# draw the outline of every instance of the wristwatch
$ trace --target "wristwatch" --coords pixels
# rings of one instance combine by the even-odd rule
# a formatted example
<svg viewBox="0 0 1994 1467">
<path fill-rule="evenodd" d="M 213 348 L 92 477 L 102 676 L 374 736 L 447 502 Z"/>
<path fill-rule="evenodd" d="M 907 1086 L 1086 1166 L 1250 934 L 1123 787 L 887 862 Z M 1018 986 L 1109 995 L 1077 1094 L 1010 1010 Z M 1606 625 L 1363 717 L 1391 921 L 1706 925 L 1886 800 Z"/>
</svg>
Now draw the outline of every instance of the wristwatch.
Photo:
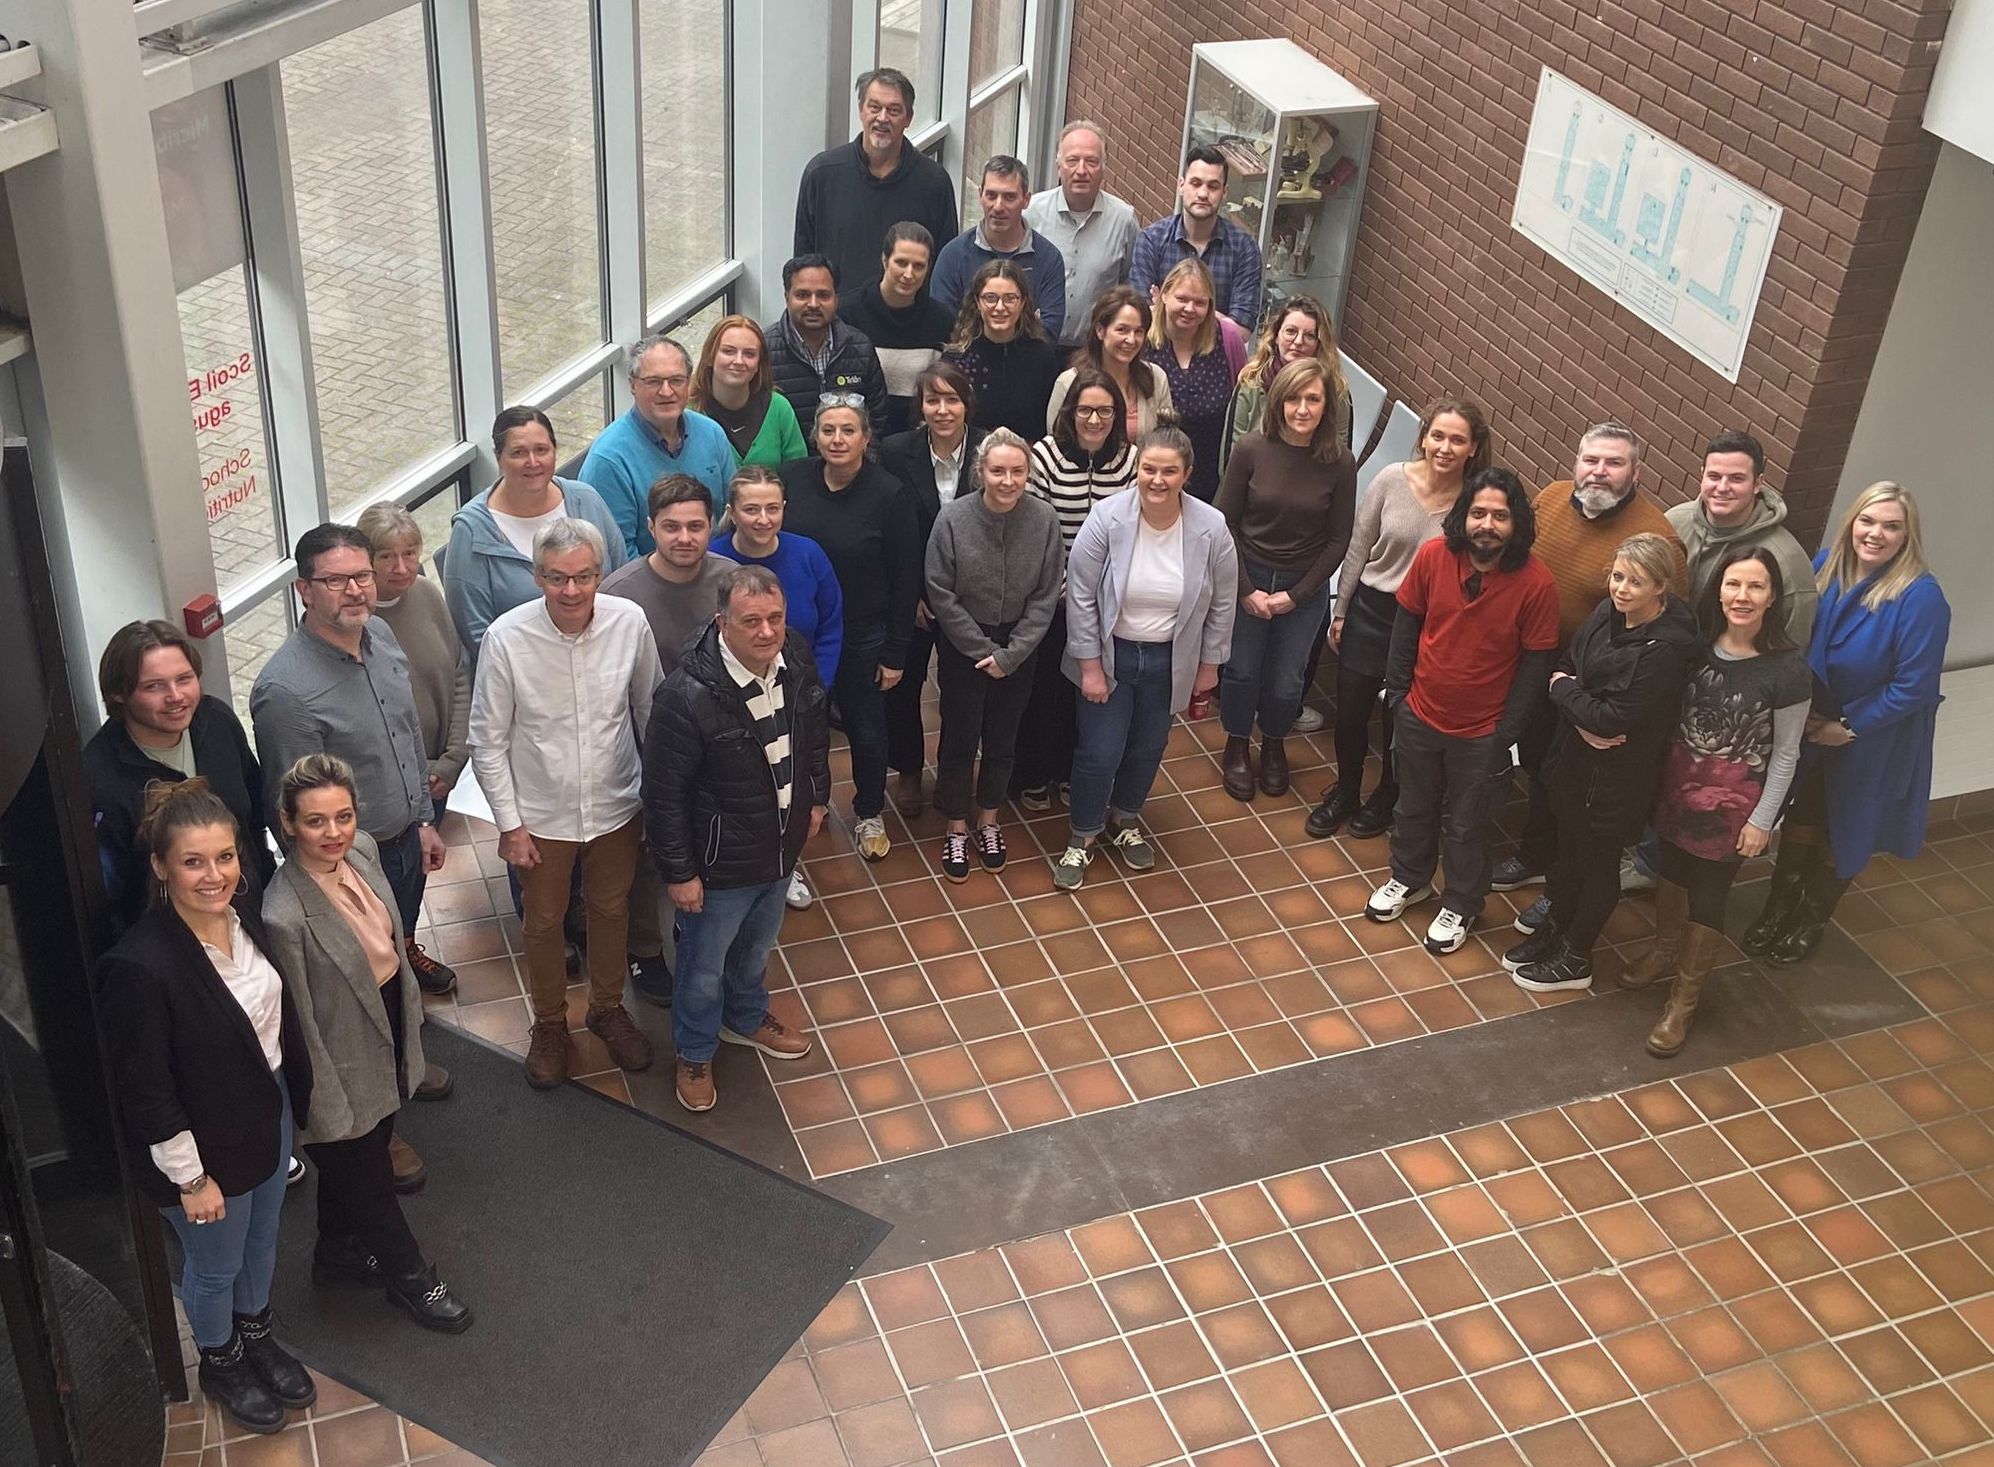
<svg viewBox="0 0 1994 1467">
<path fill-rule="evenodd" d="M 203 1189 L 208 1183 L 210 1179 L 205 1172 L 191 1181 L 179 1185 L 179 1193 L 184 1196 L 191 1195 Z"/>
<path fill-rule="evenodd" d="M 1850 725 L 1846 717 L 1841 717 L 1837 721 L 1844 730 L 1850 740 L 1854 740 L 1857 736 L 1856 732 Z"/>
</svg>

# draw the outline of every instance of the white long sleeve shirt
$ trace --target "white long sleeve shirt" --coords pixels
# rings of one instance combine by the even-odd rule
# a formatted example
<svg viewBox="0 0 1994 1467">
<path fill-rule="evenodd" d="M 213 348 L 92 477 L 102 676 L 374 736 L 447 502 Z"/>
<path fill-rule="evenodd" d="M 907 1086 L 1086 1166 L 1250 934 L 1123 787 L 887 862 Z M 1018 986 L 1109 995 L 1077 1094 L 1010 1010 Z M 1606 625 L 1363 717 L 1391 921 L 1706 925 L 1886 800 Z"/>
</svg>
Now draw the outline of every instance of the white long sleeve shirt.
<svg viewBox="0 0 1994 1467">
<path fill-rule="evenodd" d="M 589 625 L 580 634 L 566 635 L 554 625 L 543 597 L 516 607 L 492 622 L 481 645 L 470 718 L 471 763 L 501 832 L 524 826 L 534 836 L 584 843 L 625 826 L 641 809 L 641 740 L 661 671 L 654 638 L 642 608 L 634 601 L 598 595 Z"/>
</svg>

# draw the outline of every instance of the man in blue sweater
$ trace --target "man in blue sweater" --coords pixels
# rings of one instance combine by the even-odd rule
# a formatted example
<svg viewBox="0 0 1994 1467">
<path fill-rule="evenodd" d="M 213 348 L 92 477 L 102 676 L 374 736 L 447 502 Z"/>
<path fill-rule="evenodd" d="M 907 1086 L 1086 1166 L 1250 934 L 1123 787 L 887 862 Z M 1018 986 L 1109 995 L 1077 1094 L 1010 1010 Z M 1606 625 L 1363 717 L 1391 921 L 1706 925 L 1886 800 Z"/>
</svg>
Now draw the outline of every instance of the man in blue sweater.
<svg viewBox="0 0 1994 1467">
<path fill-rule="evenodd" d="M 711 497 L 713 517 L 718 520 L 738 460 L 721 425 L 687 407 L 693 364 L 685 348 L 669 336 L 653 335 L 640 343 L 630 354 L 629 383 L 634 405 L 595 439 L 581 467 L 579 479 L 597 491 L 614 515 L 630 559 L 649 554 L 655 547 L 648 523 L 649 490 L 658 479 L 672 474 L 686 474 L 704 483 Z"/>
<path fill-rule="evenodd" d="M 1024 215 L 1030 196 L 1028 168 L 1021 160 L 1000 154 L 986 162 L 979 195 L 983 217 L 974 232 L 958 235 L 939 251 L 929 284 L 932 297 L 952 312 L 958 311 L 970 281 L 982 266 L 997 258 L 1012 258 L 1030 279 L 1033 299 L 1047 333 L 1056 340 L 1061 336 L 1066 315 L 1066 272 L 1064 258 L 1057 246 L 1027 223 Z"/>
</svg>

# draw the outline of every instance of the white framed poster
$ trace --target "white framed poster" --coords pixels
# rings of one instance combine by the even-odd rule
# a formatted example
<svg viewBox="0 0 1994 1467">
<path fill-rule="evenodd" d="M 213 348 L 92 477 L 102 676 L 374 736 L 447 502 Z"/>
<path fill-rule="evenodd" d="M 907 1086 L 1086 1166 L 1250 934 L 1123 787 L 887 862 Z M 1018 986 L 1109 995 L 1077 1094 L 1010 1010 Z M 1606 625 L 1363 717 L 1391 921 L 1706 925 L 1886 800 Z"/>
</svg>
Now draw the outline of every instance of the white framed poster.
<svg viewBox="0 0 1994 1467">
<path fill-rule="evenodd" d="M 1737 379 L 1782 211 L 1780 205 L 1641 124 L 1548 67 L 1541 74 L 1512 219 L 1513 228 L 1734 383 Z"/>
</svg>

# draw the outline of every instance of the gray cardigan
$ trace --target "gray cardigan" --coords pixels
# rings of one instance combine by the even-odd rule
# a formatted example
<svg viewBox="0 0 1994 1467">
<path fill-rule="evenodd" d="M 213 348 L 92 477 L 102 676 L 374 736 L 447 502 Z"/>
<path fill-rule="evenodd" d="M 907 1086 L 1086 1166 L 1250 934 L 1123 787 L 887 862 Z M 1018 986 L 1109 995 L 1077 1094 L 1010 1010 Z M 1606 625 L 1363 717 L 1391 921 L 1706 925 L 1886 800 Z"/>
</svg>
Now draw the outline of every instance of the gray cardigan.
<svg viewBox="0 0 1994 1467">
<path fill-rule="evenodd" d="M 396 1110 L 422 1079 L 427 1069 L 419 1037 L 423 1009 L 419 988 L 403 950 L 400 976 L 404 1050 L 402 1074 L 395 1074 L 392 1035 L 382 998 L 357 937 L 317 882 L 294 858 L 281 865 L 264 896 L 263 915 L 278 964 L 290 989 L 316 1079 L 309 1124 L 299 1130 L 300 1143 L 341 1141 L 363 1136 Z M 391 914 L 398 948 L 403 938 L 395 897 L 383 873 L 374 839 L 360 831 L 347 858 Z"/>
<path fill-rule="evenodd" d="M 978 491 L 942 506 L 926 550 L 926 598 L 940 631 L 954 650 L 974 662 L 993 655 L 1005 675 L 1015 672 L 1043 640 L 1058 602 L 1062 568 L 1062 544 L 1057 514 L 1048 502 L 1027 493 L 1007 513 L 993 511 Z M 1007 645 L 999 649 L 982 628 L 1014 623 Z"/>
<path fill-rule="evenodd" d="M 1130 569 L 1143 500 L 1139 487 L 1098 501 L 1077 534 L 1067 562 L 1067 645 L 1061 668 L 1075 685 L 1080 684 L 1080 659 L 1099 658 L 1111 692 L 1114 686 L 1113 632 Z M 1172 649 L 1172 710 L 1183 711 L 1190 703 L 1199 664 L 1221 665 L 1228 660 L 1236 608 L 1237 562 L 1233 539 L 1223 515 L 1213 506 L 1186 494 L 1181 497 L 1184 579 Z"/>
</svg>

